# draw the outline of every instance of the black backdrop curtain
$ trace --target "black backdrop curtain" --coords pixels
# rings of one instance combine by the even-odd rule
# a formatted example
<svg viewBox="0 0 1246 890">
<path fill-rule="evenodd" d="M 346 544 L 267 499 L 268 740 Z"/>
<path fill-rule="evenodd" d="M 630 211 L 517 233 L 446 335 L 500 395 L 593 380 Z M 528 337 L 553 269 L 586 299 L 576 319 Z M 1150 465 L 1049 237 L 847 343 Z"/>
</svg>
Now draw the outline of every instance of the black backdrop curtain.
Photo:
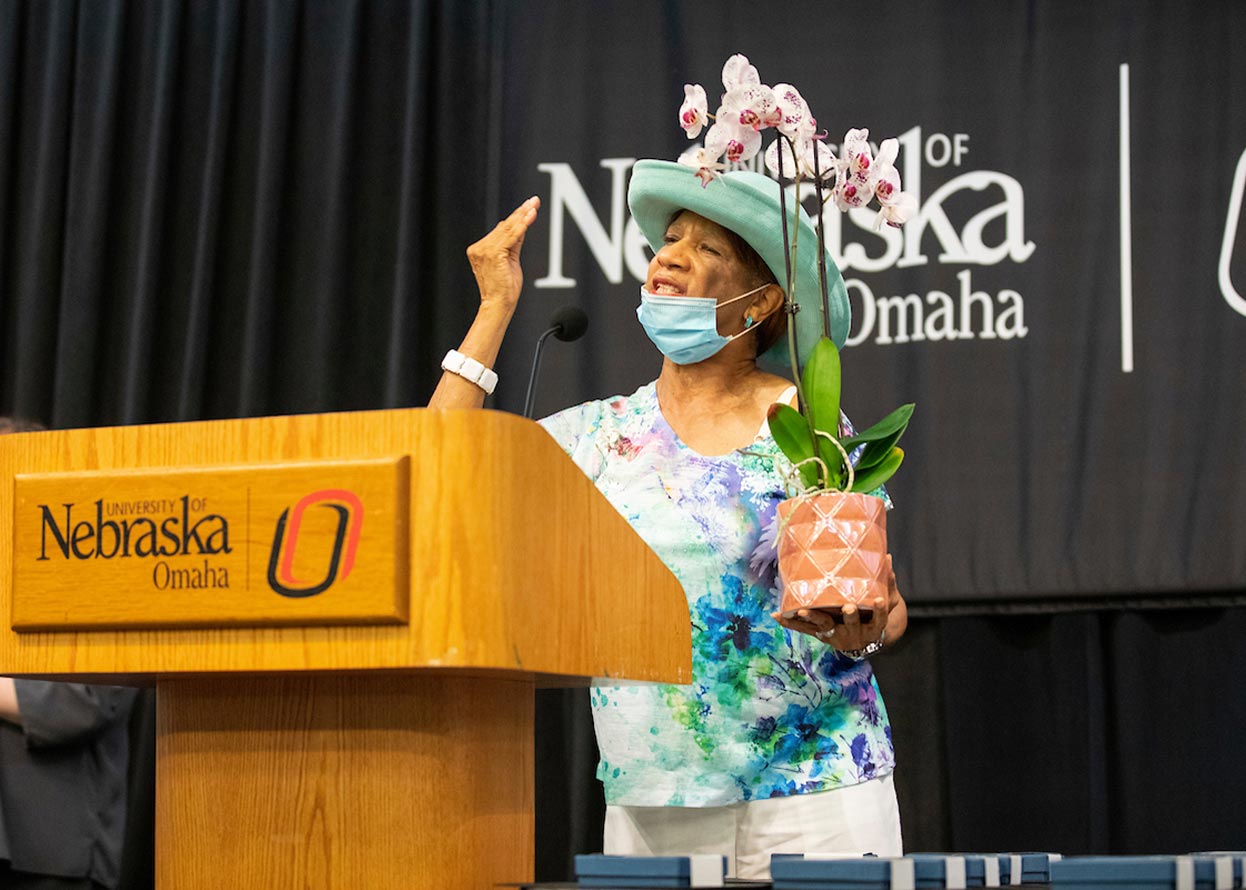
<svg viewBox="0 0 1246 890">
<path fill-rule="evenodd" d="M 433 389 L 440 355 L 459 340 L 474 311 L 475 292 L 462 250 L 506 210 L 511 159 L 499 125 L 505 101 L 523 92 L 501 70 L 502 27 L 522 27 L 524 3 L 397 0 L 126 2 L 119 0 L 0 0 L 0 410 L 64 427 L 419 405 Z M 895 726 L 908 848 L 1134 852 L 1242 846 L 1246 772 L 1235 752 L 1246 718 L 1238 677 L 1246 674 L 1246 609 L 1193 609 L 1195 591 L 1184 591 L 1181 610 L 942 615 L 918 611 L 907 641 L 876 663 Z M 563 878 L 573 853 L 600 845 L 600 806 L 585 695 L 541 694 L 538 748 L 538 876 Z M 135 714 L 135 802 L 126 862 L 126 887 L 150 886 L 151 699 Z M 606 335 L 579 377 L 547 377 L 540 402 L 551 409 L 602 393 L 615 341 Z M 521 380 L 530 347 L 512 342 L 502 374 Z M 541 31 L 523 51 L 558 54 L 560 35 Z M 508 387 L 496 407 L 517 411 L 522 386 Z M 547 308 L 542 306 L 517 329 L 541 328 Z M 686 18 L 687 6 L 660 4 L 668 17 Z"/>
<path fill-rule="evenodd" d="M 0 8 L 0 288 L 3 297 L 1 405 L 60 427 L 417 404 L 426 393 L 448 332 L 465 328 L 475 307 L 461 251 L 488 218 L 489 7 L 485 4 L 358 2 L 6 2 Z"/>
</svg>

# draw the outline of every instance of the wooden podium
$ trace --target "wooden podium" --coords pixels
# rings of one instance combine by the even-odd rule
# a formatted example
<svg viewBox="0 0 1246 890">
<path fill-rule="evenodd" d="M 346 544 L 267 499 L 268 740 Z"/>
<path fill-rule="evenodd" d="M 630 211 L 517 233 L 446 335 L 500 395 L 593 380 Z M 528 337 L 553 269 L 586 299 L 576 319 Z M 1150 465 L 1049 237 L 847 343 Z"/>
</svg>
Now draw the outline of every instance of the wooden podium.
<svg viewBox="0 0 1246 890">
<path fill-rule="evenodd" d="M 157 686 L 157 876 L 161 890 L 209 888 L 479 888 L 533 879 L 533 720 L 535 687 L 586 684 L 594 677 L 681 683 L 690 681 L 689 617 L 680 584 L 546 434 L 531 422 L 504 413 L 401 410 L 45 432 L 0 438 L 0 674 Z"/>
</svg>

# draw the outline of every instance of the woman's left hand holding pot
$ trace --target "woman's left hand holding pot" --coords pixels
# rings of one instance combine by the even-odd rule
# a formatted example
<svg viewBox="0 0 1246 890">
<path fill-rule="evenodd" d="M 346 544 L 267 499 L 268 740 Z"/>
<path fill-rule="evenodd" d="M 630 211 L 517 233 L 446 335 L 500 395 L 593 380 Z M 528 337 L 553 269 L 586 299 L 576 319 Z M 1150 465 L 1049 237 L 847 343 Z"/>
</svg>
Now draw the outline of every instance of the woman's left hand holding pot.
<svg viewBox="0 0 1246 890">
<path fill-rule="evenodd" d="M 888 594 L 887 598 L 879 597 L 868 603 L 845 605 L 839 615 L 822 609 L 800 609 L 792 618 L 785 618 L 778 611 L 772 615 L 779 624 L 790 629 L 809 634 L 843 652 L 855 653 L 881 641 L 892 643 L 903 633 L 907 625 L 907 609 L 897 585 L 890 555 L 887 560 Z M 862 620 L 862 611 L 865 607 L 871 610 L 867 620 Z"/>
</svg>

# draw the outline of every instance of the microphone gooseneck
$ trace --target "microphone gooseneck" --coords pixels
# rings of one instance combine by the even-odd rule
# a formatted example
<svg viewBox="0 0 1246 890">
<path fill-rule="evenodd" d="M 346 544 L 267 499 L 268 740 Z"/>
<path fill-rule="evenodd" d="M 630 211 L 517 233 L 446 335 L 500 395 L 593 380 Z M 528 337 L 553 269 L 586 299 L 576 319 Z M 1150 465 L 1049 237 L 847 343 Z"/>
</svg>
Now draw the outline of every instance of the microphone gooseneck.
<svg viewBox="0 0 1246 890">
<path fill-rule="evenodd" d="M 548 337 L 552 335 L 564 342 L 574 341 L 584 335 L 588 325 L 588 318 L 585 312 L 576 306 L 564 306 L 552 316 L 548 327 L 540 336 L 537 342 L 522 415 L 526 418 L 531 418 L 534 405 L 535 387 L 539 369 L 543 346 Z"/>
</svg>

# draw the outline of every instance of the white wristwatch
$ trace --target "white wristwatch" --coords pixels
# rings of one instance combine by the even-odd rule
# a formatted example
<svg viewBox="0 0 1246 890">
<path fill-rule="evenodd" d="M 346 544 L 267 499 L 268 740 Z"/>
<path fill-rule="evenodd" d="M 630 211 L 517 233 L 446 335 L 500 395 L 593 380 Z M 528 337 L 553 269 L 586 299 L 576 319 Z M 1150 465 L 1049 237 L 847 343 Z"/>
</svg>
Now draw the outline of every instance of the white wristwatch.
<svg viewBox="0 0 1246 890">
<path fill-rule="evenodd" d="M 441 364 L 442 369 L 462 377 L 480 388 L 487 394 L 492 394 L 498 381 L 498 376 L 493 370 L 486 367 L 480 362 L 459 352 L 452 348 L 447 353 Z"/>
</svg>

